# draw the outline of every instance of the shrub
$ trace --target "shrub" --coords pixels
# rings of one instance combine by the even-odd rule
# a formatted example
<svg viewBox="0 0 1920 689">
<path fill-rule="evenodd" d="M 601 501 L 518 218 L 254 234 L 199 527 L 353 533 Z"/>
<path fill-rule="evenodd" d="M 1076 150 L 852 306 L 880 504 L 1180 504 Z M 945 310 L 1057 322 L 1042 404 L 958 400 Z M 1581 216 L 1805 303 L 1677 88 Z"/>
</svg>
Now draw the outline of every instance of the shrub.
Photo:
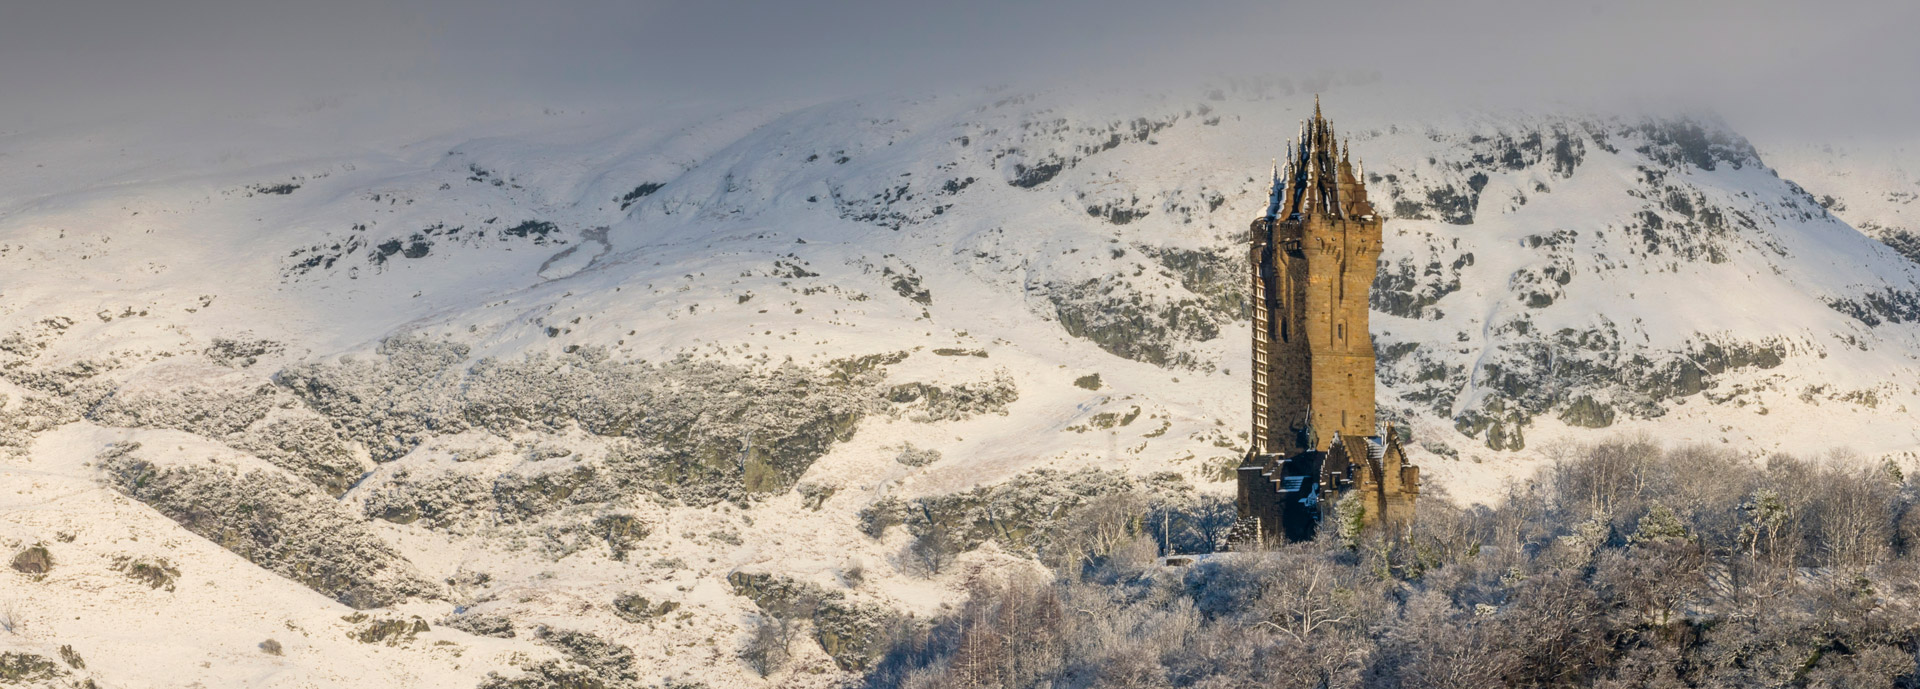
<svg viewBox="0 0 1920 689">
<path fill-rule="evenodd" d="M 175 582 L 181 573 L 166 558 L 152 557 L 131 558 L 122 556 L 116 559 L 112 568 L 125 574 L 134 581 L 148 585 L 152 589 L 164 588 L 170 592 L 175 590 Z"/>
<path fill-rule="evenodd" d="M 923 467 L 934 463 L 940 460 L 942 455 L 938 450 L 916 448 L 910 443 L 904 445 L 899 454 L 895 456 L 895 461 L 903 465 L 911 467 Z"/>
<path fill-rule="evenodd" d="M 741 656 L 755 672 L 765 678 L 784 668 L 791 659 L 791 645 L 798 623 L 790 619 L 761 615 L 755 624 L 745 647 L 741 652 Z"/>
<path fill-rule="evenodd" d="M 477 635 L 500 638 L 514 638 L 516 633 L 511 619 L 501 615 L 487 615 L 467 613 L 455 615 L 442 620 L 442 625 Z"/>
<path fill-rule="evenodd" d="M 393 618 L 370 619 L 363 613 L 357 613 L 346 618 L 359 625 L 353 632 L 349 633 L 348 637 L 365 644 L 382 643 L 393 646 L 413 640 L 418 634 L 430 631 L 429 624 L 417 616 L 409 619 Z"/>
<path fill-rule="evenodd" d="M 1514 484 L 1496 506 L 1455 506 L 1436 490 L 1422 496 L 1412 523 L 1402 530 L 1331 528 L 1317 541 L 1215 556 L 1183 568 L 1133 565 L 1114 525 L 1125 520 L 1109 496 L 1082 500 L 1075 509 L 1095 511 L 1047 539 L 1056 554 L 1068 543 L 1119 543 L 1105 563 L 1090 559 L 1052 579 L 973 577 L 964 607 L 924 622 L 895 627 L 866 681 L 868 686 L 1386 686 L 1907 686 L 1920 670 L 1912 650 L 1920 645 L 1920 606 L 1911 595 L 1920 549 L 1902 538 L 1920 504 L 1920 480 L 1870 464 L 1774 457 L 1761 465 L 1710 447 L 1664 448 L 1629 438 L 1571 451 L 1530 484 Z M 1333 517 L 1344 522 L 1356 512 L 1343 504 Z"/>
<path fill-rule="evenodd" d="M 807 509 L 817 511 L 823 506 L 824 502 L 832 497 L 838 490 L 837 486 L 815 483 L 798 484 L 797 489 L 802 498 L 802 506 Z"/>
<path fill-rule="evenodd" d="M 625 562 L 627 554 L 638 546 L 639 542 L 647 537 L 651 531 L 650 527 L 638 518 L 631 515 L 621 514 L 602 515 L 594 520 L 589 528 L 591 533 L 608 543 L 613 559 Z"/>
<path fill-rule="evenodd" d="M 43 656 L 25 652 L 9 651 L 0 653 L 0 683 L 13 684 L 24 684 L 49 681 L 66 674 L 55 662 Z"/>
<path fill-rule="evenodd" d="M 626 593 L 616 597 L 612 604 L 616 616 L 626 621 L 636 623 L 647 622 L 664 617 L 681 606 L 677 601 L 662 601 L 656 605 L 651 603 L 647 598 L 635 593 Z"/>
<path fill-rule="evenodd" d="M 11 566 L 15 571 L 30 575 L 41 576 L 50 572 L 54 566 L 54 562 L 47 548 L 42 544 L 37 544 L 22 550 L 15 554 L 11 561 Z"/>
</svg>

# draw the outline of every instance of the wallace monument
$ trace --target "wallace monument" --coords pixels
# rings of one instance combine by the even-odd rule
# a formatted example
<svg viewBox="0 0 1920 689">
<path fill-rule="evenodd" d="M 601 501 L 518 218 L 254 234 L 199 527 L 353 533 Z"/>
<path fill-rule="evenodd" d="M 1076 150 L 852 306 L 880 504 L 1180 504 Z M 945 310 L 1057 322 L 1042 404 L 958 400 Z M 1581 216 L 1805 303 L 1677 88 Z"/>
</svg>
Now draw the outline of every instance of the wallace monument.
<svg viewBox="0 0 1920 689">
<path fill-rule="evenodd" d="M 1344 499 L 1357 499 L 1363 523 L 1397 525 L 1409 522 L 1420 485 L 1418 468 L 1409 464 L 1392 427 L 1377 428 L 1375 408 L 1375 357 L 1369 327 L 1369 295 L 1382 249 L 1384 220 L 1368 201 L 1363 167 L 1352 162 L 1347 149 L 1323 115 L 1316 97 L 1314 117 L 1302 125 L 1297 142 L 1289 142 L 1285 168 L 1275 165 L 1269 207 L 1250 226 L 1252 317 L 1252 445 L 1238 469 L 1237 505 L 1241 519 L 1258 521 L 1257 533 L 1248 536 L 1265 542 L 1312 539 L 1320 522 Z"/>
</svg>

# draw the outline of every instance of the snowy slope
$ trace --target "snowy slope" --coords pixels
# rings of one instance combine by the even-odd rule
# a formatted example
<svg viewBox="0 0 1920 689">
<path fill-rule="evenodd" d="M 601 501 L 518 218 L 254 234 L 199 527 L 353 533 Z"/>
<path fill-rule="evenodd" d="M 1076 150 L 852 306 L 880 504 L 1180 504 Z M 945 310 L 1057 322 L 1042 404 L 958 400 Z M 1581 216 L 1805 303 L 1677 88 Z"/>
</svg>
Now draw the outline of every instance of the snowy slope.
<svg viewBox="0 0 1920 689">
<path fill-rule="evenodd" d="M 512 678 L 550 658 L 650 684 L 674 678 L 732 687 L 761 681 L 737 656 L 762 606 L 738 574 L 779 574 L 863 606 L 927 613 L 956 598 L 973 568 L 1030 566 L 992 544 L 931 576 L 916 563 L 905 528 L 863 532 L 870 506 L 996 485 L 1037 469 L 1180 473 L 1198 492 L 1223 493 L 1246 418 L 1243 234 L 1264 203 L 1266 166 L 1313 102 L 1286 82 L 1254 82 L 1168 94 L 971 92 L 648 112 L 540 113 L 402 134 L 335 126 L 324 112 L 186 126 L 15 133 L 0 137 L 1 488 L 8 552 L 43 542 L 57 564 L 44 579 L 6 572 L 0 594 L 24 622 L 1 642 L 44 655 L 70 644 L 104 685 L 471 686 L 493 671 Z M 1920 446 L 1909 410 L 1920 384 L 1920 266 L 1873 238 L 1902 220 L 1875 184 L 1801 192 L 1737 135 L 1710 121 L 1580 112 L 1450 112 L 1354 87 L 1329 93 L 1327 111 L 1364 163 L 1375 204 L 1391 214 L 1373 327 L 1382 364 L 1380 404 L 1412 431 L 1417 461 L 1458 499 L 1492 499 L 1505 479 L 1531 475 L 1559 443 L 1630 431 L 1769 452 L 1903 454 Z M 273 493 L 285 514 L 354 526 L 356 555 L 255 549 L 230 536 L 248 502 L 194 512 L 150 484 L 221 494 L 226 481 Z M 118 555 L 167 556 L 182 573 L 173 592 L 145 588 L 110 567 Z M 843 672 L 823 644 L 797 643 L 800 659 L 775 682 L 828 685 Z M 427 620 L 432 630 L 390 643 L 352 639 L 354 614 Z M 633 652 L 610 662 L 539 628 L 585 631 Z M 483 617 L 510 620 L 512 639 L 473 634 Z M 1854 175 L 1845 159 L 1820 159 L 1821 179 Z M 939 452 L 921 467 L 898 461 L 908 447 Z M 355 613 L 367 590 L 401 601 Z M 623 593 L 648 599 L 643 615 L 614 605 Z M 338 564 L 346 583 L 299 576 Z M 283 657 L 255 649 L 268 636 L 284 644 Z"/>
<path fill-rule="evenodd" d="M 1910 259 L 1920 262 L 1920 206 L 1915 206 L 1920 193 L 1920 154 L 1910 142 L 1869 142 L 1849 139 L 1815 144 L 1786 144 L 1766 147 L 1767 158 L 1789 178 L 1801 184 L 1830 211 L 1863 232 L 1889 245 Z"/>
</svg>

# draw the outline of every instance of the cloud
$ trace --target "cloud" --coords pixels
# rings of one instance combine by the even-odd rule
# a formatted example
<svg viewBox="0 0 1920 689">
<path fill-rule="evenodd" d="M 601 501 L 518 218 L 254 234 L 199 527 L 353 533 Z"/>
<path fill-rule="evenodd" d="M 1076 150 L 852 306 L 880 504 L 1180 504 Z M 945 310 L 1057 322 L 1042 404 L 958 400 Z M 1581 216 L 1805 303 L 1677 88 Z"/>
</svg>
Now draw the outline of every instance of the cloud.
<svg viewBox="0 0 1920 689">
<path fill-rule="evenodd" d="M 1083 0 L 928 3 L 870 0 L 827 2 L 723 0 L 557 0 L 545 3 L 435 0 L 258 3 L 239 0 L 192 0 L 165 3 L 79 1 L 11 4 L 0 10 L 0 91 L 16 116 L 61 121 L 89 113 L 195 112 L 276 107 L 333 97 L 541 103 L 725 101 L 770 97 L 806 97 L 919 87 L 937 89 L 982 83 L 1134 83 L 1152 89 L 1223 76 L 1371 71 L 1393 88 L 1464 101 L 1509 104 L 1556 98 L 1669 100 L 1720 109 L 1780 126 L 1807 124 L 1902 130 L 1920 111 L 1920 92 L 1910 86 L 1920 65 L 1920 44 L 1904 35 L 1920 23 L 1920 4 L 1901 1 L 1806 3 L 1766 0 L 1572 2 L 1503 0 L 1314 2 Z"/>
</svg>

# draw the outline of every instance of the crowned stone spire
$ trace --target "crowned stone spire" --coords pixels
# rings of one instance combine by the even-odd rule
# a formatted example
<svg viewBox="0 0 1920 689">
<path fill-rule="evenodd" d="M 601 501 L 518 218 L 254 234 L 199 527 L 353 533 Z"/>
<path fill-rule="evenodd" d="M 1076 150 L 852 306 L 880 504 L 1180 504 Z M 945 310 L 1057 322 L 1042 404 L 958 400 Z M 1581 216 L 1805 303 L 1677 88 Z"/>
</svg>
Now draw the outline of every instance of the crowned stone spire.
<svg viewBox="0 0 1920 689">
<path fill-rule="evenodd" d="M 1266 215 L 1267 219 L 1272 220 L 1277 216 L 1281 204 L 1284 191 L 1276 158 L 1273 163 L 1272 178 L 1270 192 L 1270 203 Z"/>
</svg>

